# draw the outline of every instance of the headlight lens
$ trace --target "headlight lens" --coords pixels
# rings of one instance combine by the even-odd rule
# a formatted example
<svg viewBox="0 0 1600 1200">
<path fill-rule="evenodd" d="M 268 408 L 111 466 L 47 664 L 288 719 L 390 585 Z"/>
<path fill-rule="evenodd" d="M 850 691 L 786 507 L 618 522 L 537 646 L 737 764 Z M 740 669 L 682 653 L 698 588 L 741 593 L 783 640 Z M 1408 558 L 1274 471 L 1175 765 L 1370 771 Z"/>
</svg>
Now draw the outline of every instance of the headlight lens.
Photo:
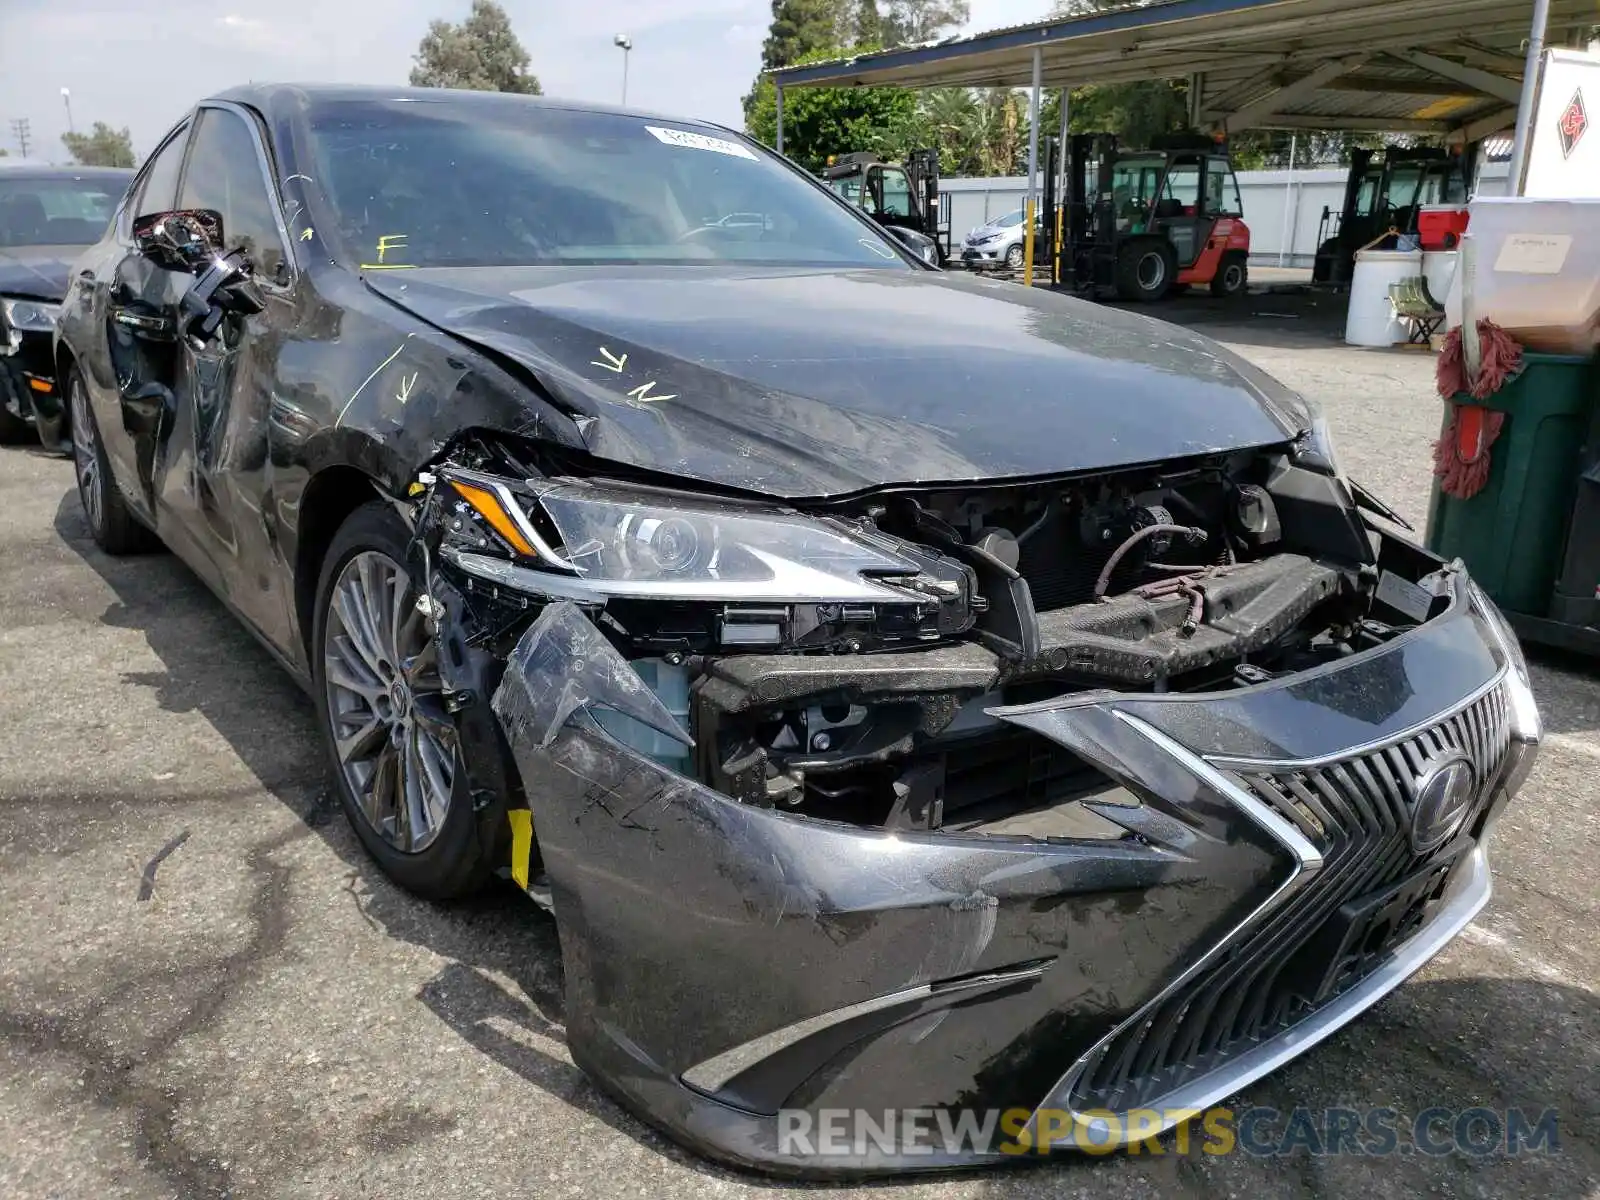
<svg viewBox="0 0 1600 1200">
<path fill-rule="evenodd" d="M 24 332 L 49 332 L 54 330 L 61 311 L 61 305 L 34 300 L 6 298 L 0 301 L 3 305 L 6 322 L 13 329 Z"/>
<path fill-rule="evenodd" d="M 692 600 L 754 600 L 778 602 L 905 602 L 909 597 L 879 580 L 918 575 L 918 566 L 858 541 L 823 521 L 780 512 L 760 513 L 679 497 L 661 501 L 564 483 L 542 493 L 538 502 L 560 535 L 565 560 L 597 595 Z"/>
</svg>

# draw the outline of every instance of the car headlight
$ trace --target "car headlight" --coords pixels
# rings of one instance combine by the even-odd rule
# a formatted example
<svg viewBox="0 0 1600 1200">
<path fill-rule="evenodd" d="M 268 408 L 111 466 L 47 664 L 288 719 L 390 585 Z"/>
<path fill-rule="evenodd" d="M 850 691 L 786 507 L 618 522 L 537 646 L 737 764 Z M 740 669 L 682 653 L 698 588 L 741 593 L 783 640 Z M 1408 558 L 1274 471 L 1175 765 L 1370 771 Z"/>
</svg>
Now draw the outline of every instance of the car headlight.
<svg viewBox="0 0 1600 1200">
<path fill-rule="evenodd" d="M 758 510 L 697 497 L 563 481 L 517 497 L 506 483 L 462 472 L 446 476 L 453 490 L 496 532 L 499 545 L 551 574 L 541 582 L 541 589 L 572 597 L 788 603 L 903 603 L 916 601 L 918 591 L 945 598 L 955 590 L 925 576 L 921 563 L 897 552 L 898 545 L 873 546 L 861 532 L 832 521 L 779 510 Z M 538 527 L 547 521 L 548 537 Z"/>
<path fill-rule="evenodd" d="M 976 578 L 971 567 L 927 547 L 894 538 L 867 521 L 854 522 L 618 484 L 571 480 L 512 480 L 449 467 L 433 495 L 446 503 L 431 502 L 420 519 L 425 539 L 439 526 L 440 557 L 497 595 L 509 592 L 536 600 L 569 599 L 588 604 L 622 603 L 629 629 L 662 644 L 694 644 L 696 628 L 724 647 L 772 646 L 850 650 L 938 640 L 966 632 L 974 622 Z"/>
<path fill-rule="evenodd" d="M 3 306 L 6 325 L 19 332 L 50 332 L 54 330 L 61 311 L 61 305 L 36 300 L 3 298 L 0 302 Z"/>
</svg>

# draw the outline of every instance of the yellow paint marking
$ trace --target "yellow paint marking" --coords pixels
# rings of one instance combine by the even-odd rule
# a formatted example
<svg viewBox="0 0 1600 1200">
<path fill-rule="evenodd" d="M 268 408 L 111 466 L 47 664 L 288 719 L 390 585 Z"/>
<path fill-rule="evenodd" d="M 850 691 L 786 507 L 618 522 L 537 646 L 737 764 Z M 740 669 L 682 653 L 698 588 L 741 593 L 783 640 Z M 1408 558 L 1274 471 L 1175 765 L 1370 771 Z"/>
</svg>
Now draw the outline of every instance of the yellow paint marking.
<svg viewBox="0 0 1600 1200">
<path fill-rule="evenodd" d="M 386 261 L 385 257 L 388 250 L 393 249 L 404 249 L 407 245 L 407 235 L 401 234 L 380 235 L 376 245 L 378 263 L 382 265 Z"/>
<path fill-rule="evenodd" d="M 308 227 L 304 229 L 300 235 L 300 240 L 303 241 L 310 240 L 313 235 L 313 228 L 308 226 Z"/>
<path fill-rule="evenodd" d="M 662 395 L 651 395 L 650 393 L 655 385 L 652 380 L 628 392 L 628 396 L 638 403 L 673 400 L 677 398 L 676 394 Z"/>
<path fill-rule="evenodd" d="M 512 830 L 511 871 L 514 881 L 525 890 L 528 888 L 532 842 L 532 822 L 530 809 L 508 809 L 507 816 Z"/>
</svg>

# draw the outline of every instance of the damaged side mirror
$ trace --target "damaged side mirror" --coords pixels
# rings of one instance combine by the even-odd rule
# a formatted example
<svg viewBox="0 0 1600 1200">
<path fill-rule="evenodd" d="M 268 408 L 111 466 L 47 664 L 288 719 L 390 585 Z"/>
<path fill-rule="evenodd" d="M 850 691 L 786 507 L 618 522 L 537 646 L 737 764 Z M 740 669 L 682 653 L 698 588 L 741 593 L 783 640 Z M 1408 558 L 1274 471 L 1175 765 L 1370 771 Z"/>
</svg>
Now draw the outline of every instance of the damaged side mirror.
<svg viewBox="0 0 1600 1200">
<path fill-rule="evenodd" d="M 140 254 L 163 269 L 197 274 L 208 266 L 211 260 L 222 252 L 224 241 L 222 216 L 216 210 L 191 209 L 153 213 L 138 217 L 133 221 L 132 232 L 135 245 Z"/>
</svg>

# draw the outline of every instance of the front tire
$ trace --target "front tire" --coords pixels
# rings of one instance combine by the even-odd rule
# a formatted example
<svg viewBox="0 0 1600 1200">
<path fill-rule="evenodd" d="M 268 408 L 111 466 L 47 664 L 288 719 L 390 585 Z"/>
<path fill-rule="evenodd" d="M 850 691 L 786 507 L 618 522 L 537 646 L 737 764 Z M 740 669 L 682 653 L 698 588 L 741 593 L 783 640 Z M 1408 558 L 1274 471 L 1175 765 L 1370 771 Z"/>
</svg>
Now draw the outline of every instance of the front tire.
<svg viewBox="0 0 1600 1200">
<path fill-rule="evenodd" d="M 66 381 L 71 430 L 72 455 L 80 500 L 92 538 L 101 549 L 114 556 L 130 555 L 151 550 L 160 544 L 155 534 L 138 521 L 117 489 L 79 369 L 74 365 L 67 372 Z"/>
<path fill-rule="evenodd" d="M 417 590 L 408 566 L 409 531 L 389 506 L 375 500 L 356 510 L 336 534 L 324 560 L 318 586 L 311 656 L 319 721 L 345 813 L 365 849 L 393 881 L 430 900 L 456 898 L 479 890 L 491 878 L 494 867 L 479 829 L 454 721 L 445 708 L 434 639 L 416 605 Z"/>
<path fill-rule="evenodd" d="M 1175 281 L 1177 272 L 1176 253 L 1169 241 L 1145 238 L 1124 245 L 1118 254 L 1115 272 L 1115 283 L 1118 296 L 1124 301 L 1153 302 L 1163 299 Z"/>
<path fill-rule="evenodd" d="M 1248 272 L 1246 255 L 1240 252 L 1231 252 L 1224 255 L 1210 284 L 1211 293 L 1215 296 L 1223 298 L 1231 298 L 1244 295 L 1248 287 Z"/>
<path fill-rule="evenodd" d="M 1024 261 L 1024 248 L 1020 243 L 1007 248 L 1004 262 L 1007 268 L 1014 271 L 1022 269 Z"/>
</svg>

